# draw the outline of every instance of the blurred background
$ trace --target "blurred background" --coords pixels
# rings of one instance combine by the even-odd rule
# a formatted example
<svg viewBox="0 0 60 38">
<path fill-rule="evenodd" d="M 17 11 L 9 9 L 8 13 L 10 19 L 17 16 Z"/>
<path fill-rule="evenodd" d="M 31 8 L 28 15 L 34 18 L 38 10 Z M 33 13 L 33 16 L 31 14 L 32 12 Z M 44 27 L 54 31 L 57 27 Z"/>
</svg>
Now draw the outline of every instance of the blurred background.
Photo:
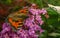
<svg viewBox="0 0 60 38">
<path fill-rule="evenodd" d="M 19 10 L 23 7 L 25 6 L 29 6 L 29 4 L 36 3 L 39 7 L 40 8 L 45 8 L 47 11 L 49 15 L 49 19 L 46 19 L 42 14 L 42 18 L 45 22 L 43 26 L 41 27 L 45 30 L 43 34 L 42 32 L 42 35 L 38 38 L 60 38 L 60 0 L 0 0 L 0 32 L 2 29 L 2 25 L 5 21 L 5 20 L 10 13 L 15 12 Z"/>
</svg>

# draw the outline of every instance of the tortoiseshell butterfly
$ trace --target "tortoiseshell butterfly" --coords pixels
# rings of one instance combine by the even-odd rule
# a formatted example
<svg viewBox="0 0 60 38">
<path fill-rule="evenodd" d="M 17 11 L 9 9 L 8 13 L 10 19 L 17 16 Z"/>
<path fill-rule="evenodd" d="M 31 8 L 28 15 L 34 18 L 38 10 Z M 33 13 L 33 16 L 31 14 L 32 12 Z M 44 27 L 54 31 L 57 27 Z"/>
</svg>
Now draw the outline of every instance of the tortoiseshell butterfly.
<svg viewBox="0 0 60 38">
<path fill-rule="evenodd" d="M 26 19 L 28 16 L 27 15 L 27 11 L 28 13 L 27 9 L 23 9 L 19 11 L 11 14 L 9 15 L 8 16 L 8 21 L 11 25 L 13 28 L 12 29 L 18 30 L 19 28 L 23 26 L 23 22 L 25 18 Z"/>
</svg>

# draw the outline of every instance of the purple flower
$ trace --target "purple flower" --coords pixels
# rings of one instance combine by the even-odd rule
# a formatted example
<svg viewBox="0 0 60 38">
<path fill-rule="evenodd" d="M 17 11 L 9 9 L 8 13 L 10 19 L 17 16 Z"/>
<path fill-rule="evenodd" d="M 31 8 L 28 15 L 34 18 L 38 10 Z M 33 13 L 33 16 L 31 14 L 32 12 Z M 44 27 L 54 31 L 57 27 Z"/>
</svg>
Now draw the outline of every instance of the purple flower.
<svg viewBox="0 0 60 38">
<path fill-rule="evenodd" d="M 11 31 L 11 27 L 10 27 L 9 23 L 4 23 L 3 26 L 3 31 L 2 29 L 1 34 L 3 34 L 7 32 Z"/>
<path fill-rule="evenodd" d="M 38 36 L 35 32 L 34 30 L 30 29 L 28 32 L 30 37 L 33 38 L 38 38 Z"/>
<path fill-rule="evenodd" d="M 2 36 L 5 38 L 10 38 L 8 34 L 7 33 Z"/>
<path fill-rule="evenodd" d="M 39 24 L 42 25 L 44 23 L 40 15 L 36 15 L 36 22 L 37 20 Z"/>
<path fill-rule="evenodd" d="M 35 15 L 39 14 L 37 9 L 30 8 L 29 10 L 31 14 Z"/>
<path fill-rule="evenodd" d="M 10 24 L 8 23 L 3 23 L 2 28 L 3 29 L 7 28 L 5 27 L 10 27 Z"/>
<path fill-rule="evenodd" d="M 35 24 L 31 26 L 30 25 L 30 29 L 32 29 L 36 31 L 40 30 L 41 28 L 39 25 Z"/>
<path fill-rule="evenodd" d="M 34 16 L 32 20 L 32 17 L 29 18 L 27 18 L 24 23 L 24 25 L 28 26 L 28 27 L 32 26 L 34 21 Z"/>
<path fill-rule="evenodd" d="M 10 31 L 10 28 L 6 28 L 2 30 L 1 33 L 2 34 L 3 34 Z"/>
<path fill-rule="evenodd" d="M 45 31 L 42 29 L 40 29 L 40 34 L 43 32 Z"/>
<path fill-rule="evenodd" d="M 40 25 L 41 25 L 45 22 L 41 20 L 39 21 Z"/>
<path fill-rule="evenodd" d="M 0 38 L 2 38 L 1 32 L 0 34 Z"/>
<path fill-rule="evenodd" d="M 19 36 L 17 34 L 13 34 L 12 38 L 19 38 Z"/>
<path fill-rule="evenodd" d="M 28 32 L 30 36 L 31 35 L 35 34 L 35 31 L 32 29 L 31 28 Z"/>
<path fill-rule="evenodd" d="M 32 22 L 31 21 L 27 21 L 23 24 L 29 27 L 31 24 L 32 26 Z"/>
<path fill-rule="evenodd" d="M 42 14 L 42 10 L 41 9 L 37 9 L 39 14 Z"/>
<path fill-rule="evenodd" d="M 44 9 L 41 10 L 43 15 L 47 13 L 48 12 Z"/>
<path fill-rule="evenodd" d="M 48 12 L 44 9 L 38 9 L 30 8 L 29 10 L 31 14 L 36 15 L 43 14 L 43 15 L 47 13 Z"/>
<path fill-rule="evenodd" d="M 43 20 L 42 19 L 40 15 L 36 15 L 36 20 L 41 21 L 39 20 Z"/>
<path fill-rule="evenodd" d="M 28 36 L 28 32 L 26 30 L 22 29 L 21 28 L 18 32 L 17 30 L 17 35 L 18 33 L 19 37 L 23 38 L 27 38 Z"/>
</svg>

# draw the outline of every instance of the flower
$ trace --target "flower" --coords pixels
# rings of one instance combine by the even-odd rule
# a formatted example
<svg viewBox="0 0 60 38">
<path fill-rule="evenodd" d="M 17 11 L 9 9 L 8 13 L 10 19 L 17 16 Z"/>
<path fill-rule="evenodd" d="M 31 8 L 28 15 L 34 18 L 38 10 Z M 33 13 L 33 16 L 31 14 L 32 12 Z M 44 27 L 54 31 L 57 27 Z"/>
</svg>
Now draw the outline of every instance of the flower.
<svg viewBox="0 0 60 38">
<path fill-rule="evenodd" d="M 3 26 L 2 30 L 3 29 L 1 32 L 1 34 L 3 34 L 7 32 L 11 31 L 11 28 L 9 23 L 4 23 Z"/>
<path fill-rule="evenodd" d="M 38 36 L 35 32 L 34 30 L 30 29 L 28 32 L 30 37 L 33 38 L 38 38 Z"/>
<path fill-rule="evenodd" d="M 20 38 L 27 38 L 28 36 L 28 32 L 26 30 L 22 29 L 21 28 L 18 32 L 17 30 L 17 34 L 18 34 Z"/>
<path fill-rule="evenodd" d="M 48 12 L 44 9 L 41 10 L 43 15 L 47 13 Z"/>
<path fill-rule="evenodd" d="M 30 8 L 29 10 L 31 14 L 35 15 L 39 14 L 37 9 Z"/>
<path fill-rule="evenodd" d="M 39 20 L 43 20 L 42 19 L 40 15 L 36 15 L 36 20 L 41 21 Z"/>
<path fill-rule="evenodd" d="M 13 26 L 17 27 L 17 25 L 16 25 L 17 22 L 16 23 L 14 22 L 14 23 L 12 22 L 12 18 L 9 19 L 9 20 L 12 24 L 8 23 L 7 22 L 3 24 L 3 30 L 0 32 L 0 38 L 38 38 L 41 33 L 45 31 L 41 27 L 40 25 L 42 25 L 45 22 L 42 20 L 42 18 L 40 14 L 42 14 L 45 15 L 47 13 L 45 9 L 43 9 L 41 10 L 41 9 L 34 8 L 33 6 L 37 6 L 35 4 L 32 4 L 31 8 L 30 7 L 28 11 L 30 12 L 28 13 L 28 18 L 25 19 L 25 20 L 23 21 L 23 26 L 20 27 L 19 29 L 16 30 L 16 32 L 15 31 L 13 31 L 13 29 L 11 28 L 11 26 L 13 24 Z M 20 12 L 22 12 L 25 13 L 26 12 L 26 9 L 20 10 Z M 39 34 L 38 33 L 39 33 Z"/>
<path fill-rule="evenodd" d="M 40 27 L 36 25 L 32 26 L 29 28 L 32 29 L 36 31 L 40 30 Z"/>
<path fill-rule="evenodd" d="M 45 31 L 42 29 L 40 29 L 40 34 L 43 32 Z"/>
<path fill-rule="evenodd" d="M 5 27 L 10 27 L 10 24 L 6 22 L 7 23 L 3 23 L 2 28 L 3 29 L 7 28 Z"/>
<path fill-rule="evenodd" d="M 19 36 L 17 34 L 13 34 L 12 38 L 19 38 Z"/>
<path fill-rule="evenodd" d="M 8 34 L 7 33 L 2 36 L 5 38 L 10 38 Z"/>
</svg>

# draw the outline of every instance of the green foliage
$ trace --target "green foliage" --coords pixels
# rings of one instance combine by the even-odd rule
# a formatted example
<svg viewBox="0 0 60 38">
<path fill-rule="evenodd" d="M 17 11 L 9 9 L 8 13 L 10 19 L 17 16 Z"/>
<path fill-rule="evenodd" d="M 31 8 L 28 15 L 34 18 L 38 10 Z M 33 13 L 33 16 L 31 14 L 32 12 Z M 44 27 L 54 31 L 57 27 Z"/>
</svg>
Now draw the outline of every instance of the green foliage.
<svg viewBox="0 0 60 38">
<path fill-rule="evenodd" d="M 60 21 L 58 23 L 58 13 L 56 11 L 49 7 L 49 8 L 46 9 L 49 15 L 49 19 L 47 19 L 43 16 L 42 15 L 44 22 L 45 20 L 45 24 L 41 27 L 45 30 L 44 32 L 40 38 L 57 38 L 58 37 L 59 38 L 60 34 L 60 23 L 59 25 Z M 44 34 L 45 33 L 47 34 Z"/>
<path fill-rule="evenodd" d="M 60 6 L 60 0 L 48 0 L 48 3 L 56 6 Z"/>
<path fill-rule="evenodd" d="M 54 10 L 52 8 L 48 8 L 47 11 L 50 17 L 51 18 L 47 19 L 47 23 L 50 24 L 55 24 L 55 22 L 58 22 L 58 13 Z"/>
<path fill-rule="evenodd" d="M 30 0 L 31 3 L 35 3 L 40 7 L 38 8 L 48 7 L 47 2 L 47 0 Z"/>
<path fill-rule="evenodd" d="M 10 5 L 12 2 L 12 0 L 0 0 L 0 3 L 7 5 Z"/>
</svg>

